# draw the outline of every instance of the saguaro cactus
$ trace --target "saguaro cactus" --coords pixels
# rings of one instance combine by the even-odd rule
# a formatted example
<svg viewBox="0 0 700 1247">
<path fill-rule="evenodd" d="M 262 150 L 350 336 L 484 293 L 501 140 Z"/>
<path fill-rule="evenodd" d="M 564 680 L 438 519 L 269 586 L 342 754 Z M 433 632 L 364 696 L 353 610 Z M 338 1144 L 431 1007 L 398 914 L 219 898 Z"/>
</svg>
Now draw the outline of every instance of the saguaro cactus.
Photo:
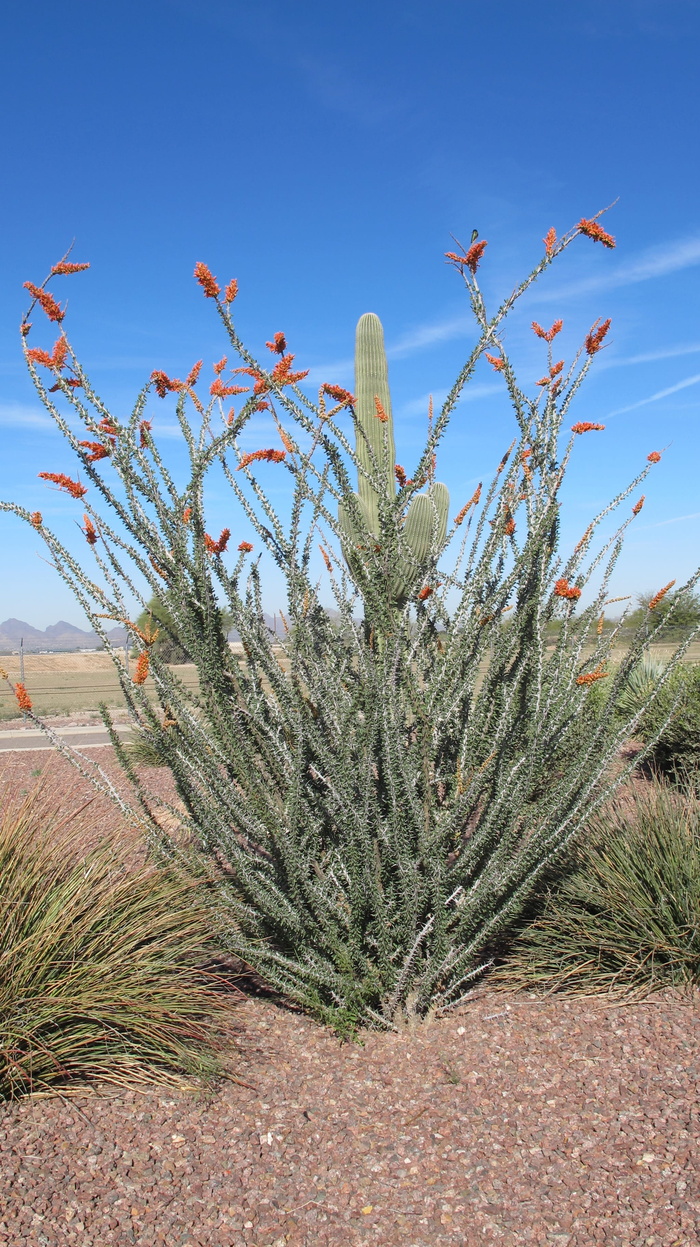
<svg viewBox="0 0 700 1247">
<path fill-rule="evenodd" d="M 398 533 L 399 549 L 387 577 L 390 593 L 397 607 L 402 607 L 415 591 L 420 589 L 426 573 L 445 542 L 450 493 L 443 483 L 430 482 L 427 494 L 413 495 L 402 523 L 391 509 L 397 486 L 393 421 L 382 325 L 376 314 L 368 313 L 359 318 L 356 333 L 355 366 L 356 416 L 359 427 L 356 439 L 356 452 L 360 468 L 356 503 L 364 528 L 363 532 L 346 504 L 339 505 L 339 520 L 345 539 L 343 552 L 352 571 L 358 567 L 357 551 L 373 542 L 381 549 L 392 544 L 387 538 L 389 526 Z"/>
</svg>

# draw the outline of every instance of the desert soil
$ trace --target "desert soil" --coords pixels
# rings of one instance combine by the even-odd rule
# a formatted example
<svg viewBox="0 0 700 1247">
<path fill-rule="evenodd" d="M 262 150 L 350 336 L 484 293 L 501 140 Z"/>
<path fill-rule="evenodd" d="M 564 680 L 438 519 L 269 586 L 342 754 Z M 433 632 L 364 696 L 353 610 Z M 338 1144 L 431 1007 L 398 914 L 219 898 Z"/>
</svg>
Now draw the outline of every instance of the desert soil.
<svg viewBox="0 0 700 1247">
<path fill-rule="evenodd" d="M 228 1068 L 232 1078 L 205 1095 L 159 1089 L 135 1095 L 104 1086 L 0 1108 L 0 1244 L 48 1247 L 153 1244 L 183 1247 L 316 1247 L 468 1244 L 557 1244 L 561 1247 L 697 1247 L 700 1235 L 697 1140 L 700 1019 L 697 998 L 656 997 L 648 1003 L 617 1007 L 611 1002 L 494 994 L 486 983 L 456 1015 L 397 1034 L 365 1033 L 358 1044 L 341 1044 L 325 1027 L 262 996 L 248 995 L 232 1009 Z M 39 766 L 61 809 L 79 805 L 91 790 L 58 755 L 0 755 L 0 795 L 33 785 Z M 139 858 L 139 843 L 112 805 L 100 797 L 81 815 L 86 846 L 110 826 L 119 827 Z M 143 775 L 163 796 L 172 792 L 166 772 L 152 770 Z M 91 755 L 116 776 L 110 750 Z"/>
</svg>

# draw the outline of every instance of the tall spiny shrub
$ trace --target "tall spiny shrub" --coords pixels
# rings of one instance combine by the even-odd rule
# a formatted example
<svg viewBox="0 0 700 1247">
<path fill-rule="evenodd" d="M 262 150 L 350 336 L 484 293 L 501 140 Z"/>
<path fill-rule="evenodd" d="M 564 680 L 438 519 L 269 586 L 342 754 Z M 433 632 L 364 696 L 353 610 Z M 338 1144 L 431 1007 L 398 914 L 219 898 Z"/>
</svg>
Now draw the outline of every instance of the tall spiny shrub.
<svg viewBox="0 0 700 1247">
<path fill-rule="evenodd" d="M 35 512 L 4 502 L 42 535 L 55 565 L 111 651 L 132 718 L 171 768 L 185 812 L 181 817 L 210 861 L 223 939 L 277 988 L 339 1029 L 365 1022 L 391 1027 L 407 1016 L 446 1012 L 463 1000 L 494 944 L 515 922 L 544 872 L 615 785 L 609 765 L 645 707 L 621 723 L 615 712 L 619 691 L 655 634 L 654 611 L 669 585 L 649 603 L 650 628 L 640 627 L 585 735 L 579 729 L 590 687 L 602 680 L 618 631 L 603 629 L 601 616 L 625 530 L 642 506 L 641 498 L 597 552 L 592 543 L 599 523 L 628 499 L 661 455 L 653 450 L 635 478 L 591 523 L 572 551 L 559 553 L 559 494 L 576 438 L 601 426 L 579 421 L 562 440 L 564 420 L 610 324 L 595 324 L 568 370 L 551 352 L 562 321 L 533 330 L 548 346 L 547 370 L 534 395 L 519 386 L 501 338 L 501 327 L 519 297 L 579 235 L 614 246 L 597 219 L 582 220 L 559 241 L 551 230 L 537 266 L 495 313 L 488 313 L 476 276 L 487 242 L 447 256 L 462 276 L 479 331 L 477 341 L 430 428 L 412 479 L 398 482 L 379 324 L 372 316 L 361 321 L 357 397 L 328 382 L 312 401 L 281 332 L 267 344 L 277 361 L 266 367 L 244 347 L 232 318 L 237 282 L 222 289 L 207 266 L 198 262 L 194 276 L 215 307 L 238 362 L 227 377 L 227 359 L 217 362 L 206 402 L 197 393 L 201 360 L 182 382 L 156 370 L 142 389 L 129 420 L 117 420 L 102 403 L 62 330 L 52 351 L 30 347 L 22 324 L 26 359 L 39 394 L 77 456 L 86 484 L 60 473 L 41 474 L 84 504 L 84 535 L 96 564 L 90 574 Z M 444 534 L 445 491 L 433 483 L 434 459 L 458 400 L 483 352 L 502 378 L 515 413 L 515 437 L 485 491 L 479 486 Z M 216 538 L 207 532 L 203 484 L 212 468 L 220 468 L 247 524 L 283 571 L 287 587 L 286 638 L 280 649 L 264 622 L 259 561 L 247 539 L 228 557 L 229 527 Z M 129 620 L 128 601 L 162 600 L 199 672 L 199 693 L 188 690 L 158 656 L 154 627 L 137 630 Z M 189 478 L 180 489 L 158 449 L 146 411 L 153 390 L 162 397 L 172 392 L 189 460 Z M 138 814 L 157 853 L 178 851 L 159 824 L 153 802 L 132 770 Z M 105 635 L 106 621 L 128 620 L 141 652 L 131 677 Z M 252 418 L 266 420 L 275 443 L 245 454 L 239 440 Z M 284 521 L 273 506 L 266 481 L 279 490 L 279 473 L 289 474 L 290 510 Z M 64 312 L 46 288 L 28 284 L 33 300 L 61 325 Z M 241 637 L 243 654 L 233 653 L 222 632 L 222 606 Z M 436 566 L 462 525 L 464 534 L 452 567 Z M 682 645 L 649 696 L 653 702 L 683 654 Z M 429 520 L 422 547 L 414 536 L 422 508 Z M 362 341 L 374 340 L 374 364 L 365 368 Z M 242 407 L 225 415 L 223 401 L 243 393 Z M 594 579 L 590 604 L 577 611 L 582 591 Z M 86 438 L 75 432 L 66 411 L 84 423 Z M 51 272 L 61 275 L 79 268 L 64 260 Z M 330 589 L 340 623 L 323 606 Z M 91 500 L 98 493 L 109 506 L 100 516 Z M 130 765 L 114 732 L 114 744 L 127 770 Z M 26 689 L 16 694 L 31 715 Z M 156 702 L 144 687 L 150 673 Z M 354 425 L 356 451 L 345 430 Z"/>
</svg>

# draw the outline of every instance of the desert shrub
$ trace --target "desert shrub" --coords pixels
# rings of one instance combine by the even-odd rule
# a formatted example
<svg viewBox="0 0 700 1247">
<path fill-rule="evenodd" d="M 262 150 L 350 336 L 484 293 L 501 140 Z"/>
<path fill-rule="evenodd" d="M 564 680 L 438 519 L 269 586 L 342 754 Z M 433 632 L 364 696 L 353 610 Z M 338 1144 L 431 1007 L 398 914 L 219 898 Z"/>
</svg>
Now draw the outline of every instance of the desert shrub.
<svg viewBox="0 0 700 1247">
<path fill-rule="evenodd" d="M 539 913 L 524 928 L 490 981 L 493 986 L 549 992 L 587 993 L 645 993 L 662 988 L 686 986 L 700 983 L 700 803 L 692 794 L 676 792 L 660 781 L 651 781 L 642 788 L 636 787 L 592 819 L 560 877 L 552 882 L 539 899 Z"/>
<path fill-rule="evenodd" d="M 152 1082 L 183 1085 L 217 1076 L 229 1005 L 202 968 L 215 954 L 211 918 L 203 885 L 176 868 L 126 867 L 127 849 L 113 837 L 84 854 L 70 816 L 62 818 L 47 790 L 36 789 L 20 803 L 3 805 L 0 815 L 0 1101 L 97 1079 L 134 1087 Z"/>
<path fill-rule="evenodd" d="M 426 443 L 410 475 L 397 461 L 382 326 L 374 314 L 363 315 L 356 331 L 356 395 L 328 382 L 312 398 L 280 332 L 267 344 L 273 354 L 262 363 L 245 347 L 234 323 L 236 281 L 222 290 L 208 267 L 198 262 L 194 275 L 218 316 L 234 360 L 215 363 L 206 401 L 198 394 L 201 360 L 183 381 L 154 370 L 127 420 L 107 411 L 62 329 L 52 352 L 29 345 L 29 321 L 22 324 L 25 356 L 38 393 L 76 454 L 86 484 L 60 473 L 42 473 L 85 507 L 83 531 L 94 562 L 88 573 L 35 512 L 3 502 L 43 537 L 55 565 L 102 636 L 106 620 L 128 623 L 141 653 L 129 677 L 120 651 L 111 650 L 130 712 L 171 768 L 190 831 L 217 870 L 216 905 L 229 947 L 285 994 L 342 1030 L 361 1022 L 393 1027 L 404 1017 L 454 1009 L 467 995 L 491 944 L 517 921 L 543 874 L 613 787 L 609 764 L 637 721 L 619 722 L 616 697 L 658 627 L 656 609 L 672 585 L 657 591 L 617 673 L 607 666 L 618 633 L 601 619 L 625 530 L 642 508 L 631 496 L 661 454 L 651 450 L 633 481 L 591 522 L 572 549 L 560 551 L 560 489 L 579 435 L 600 437 L 598 424 L 568 424 L 572 402 L 608 332 L 609 321 L 592 326 L 570 366 L 554 359 L 552 344 L 563 322 L 533 327 L 546 356 L 545 373 L 533 394 L 519 386 L 500 331 L 518 298 L 580 236 L 614 246 L 597 220 L 583 220 L 558 241 L 552 229 L 534 270 L 494 313 L 488 312 L 476 277 L 487 243 L 447 256 L 465 284 L 478 335 L 440 411 L 429 415 Z M 436 458 L 453 412 L 483 353 L 501 379 L 515 415 L 514 437 L 489 483 L 461 495 L 450 514 L 448 491 L 436 478 Z M 138 628 L 127 617 L 132 596 L 164 602 L 178 638 L 198 668 L 199 693 L 189 692 L 158 655 L 152 624 Z M 174 397 L 189 464 L 187 479 L 177 484 L 153 437 L 151 392 Z M 216 537 L 206 531 L 205 480 L 213 469 L 228 484 L 251 541 L 234 539 L 228 526 Z M 260 550 L 274 559 L 287 584 L 286 636 L 280 652 L 263 616 Z M 137 810 L 155 851 L 173 854 L 116 734 L 114 745 L 136 785 Z M 63 325 L 63 312 L 45 285 L 29 289 L 48 317 Z M 231 653 L 221 621 L 225 608 L 241 638 L 244 656 Z M 600 523 L 627 503 L 618 531 L 596 546 Z M 240 438 L 262 427 L 260 450 L 244 451 Z M 160 706 L 151 704 L 143 686 L 150 671 Z M 653 701 L 681 656 L 680 649 L 650 696 Z M 290 489 L 277 510 L 281 476 Z M 91 502 L 97 495 L 109 506 L 105 516 Z"/>
<path fill-rule="evenodd" d="M 689 783 L 697 786 L 700 781 L 700 664 L 678 668 L 653 704 L 646 709 L 640 721 L 639 732 L 641 739 L 649 743 L 647 758 L 648 764 L 672 781 L 685 786 Z"/>
</svg>

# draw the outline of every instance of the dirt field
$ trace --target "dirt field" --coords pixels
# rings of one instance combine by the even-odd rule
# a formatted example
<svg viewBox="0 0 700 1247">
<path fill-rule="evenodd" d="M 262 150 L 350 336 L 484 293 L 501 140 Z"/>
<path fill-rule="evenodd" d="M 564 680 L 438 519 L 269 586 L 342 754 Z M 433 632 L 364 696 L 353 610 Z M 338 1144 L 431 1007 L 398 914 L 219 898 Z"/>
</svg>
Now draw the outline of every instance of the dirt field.
<svg viewBox="0 0 700 1247">
<path fill-rule="evenodd" d="M 84 713 L 95 714 L 101 700 L 116 710 L 124 708 L 124 700 L 112 661 L 106 653 L 69 653 L 63 654 L 26 654 L 24 662 L 25 682 L 36 712 L 41 716 L 72 715 Z M 0 723 L 14 721 L 22 717 L 12 692 L 3 680 L 0 684 Z M 0 664 L 14 683 L 20 679 L 19 656 L 15 655 L 0 656 Z M 195 665 L 187 664 L 173 668 L 189 687 L 197 689 L 198 683 Z M 651 656 L 664 660 L 669 659 L 675 647 L 670 645 L 660 645 L 650 648 Z M 684 658 L 688 662 L 700 662 L 700 642 L 694 642 Z M 233 652 L 243 652 L 240 644 L 232 644 Z M 152 685 L 147 681 L 146 690 L 152 690 Z"/>
</svg>

